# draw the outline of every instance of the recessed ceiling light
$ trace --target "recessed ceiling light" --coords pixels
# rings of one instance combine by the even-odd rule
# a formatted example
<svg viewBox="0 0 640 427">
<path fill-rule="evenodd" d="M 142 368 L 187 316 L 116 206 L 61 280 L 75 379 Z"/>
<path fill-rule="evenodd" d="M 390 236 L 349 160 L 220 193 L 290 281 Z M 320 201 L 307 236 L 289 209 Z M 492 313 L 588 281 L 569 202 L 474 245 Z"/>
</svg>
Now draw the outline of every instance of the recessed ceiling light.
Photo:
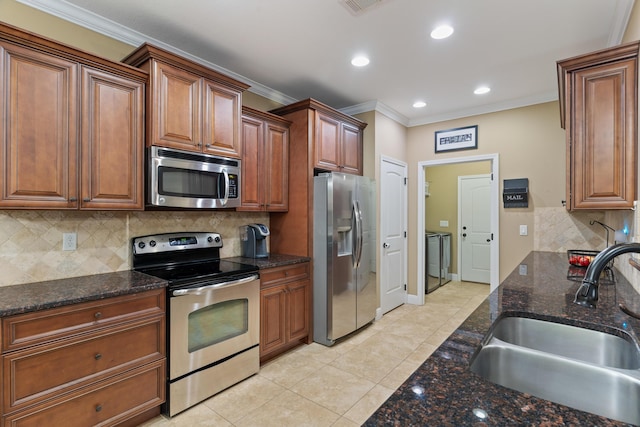
<svg viewBox="0 0 640 427">
<path fill-rule="evenodd" d="M 362 67 L 368 65 L 370 61 L 369 60 L 367 57 L 363 56 L 357 56 L 352 59 L 351 64 L 357 67 Z"/>
<path fill-rule="evenodd" d="M 413 103 L 413 107 L 416 108 L 422 108 L 426 106 L 426 102 L 422 101 L 417 101 Z"/>
<path fill-rule="evenodd" d="M 481 86 L 474 90 L 474 94 L 475 94 L 479 95 L 488 93 L 491 89 L 489 87 L 485 86 Z"/>
<path fill-rule="evenodd" d="M 447 25 L 441 25 L 434 29 L 430 34 L 432 38 L 437 39 L 443 39 L 448 37 L 452 35 L 454 31 L 454 30 L 451 26 Z"/>
</svg>

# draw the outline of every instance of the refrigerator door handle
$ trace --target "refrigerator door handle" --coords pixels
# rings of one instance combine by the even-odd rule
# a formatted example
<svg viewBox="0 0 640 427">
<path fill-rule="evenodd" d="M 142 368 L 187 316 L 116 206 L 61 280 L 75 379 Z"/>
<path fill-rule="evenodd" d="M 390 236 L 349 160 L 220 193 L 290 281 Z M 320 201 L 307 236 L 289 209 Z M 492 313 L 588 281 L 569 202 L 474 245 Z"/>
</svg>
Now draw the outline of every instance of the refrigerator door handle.
<svg viewBox="0 0 640 427">
<path fill-rule="evenodd" d="M 362 220 L 362 215 L 358 201 L 354 201 L 353 206 L 353 213 L 355 221 L 356 246 L 354 251 L 355 259 L 354 264 L 354 268 L 359 268 L 361 262 L 362 252 L 363 239 Z"/>
</svg>

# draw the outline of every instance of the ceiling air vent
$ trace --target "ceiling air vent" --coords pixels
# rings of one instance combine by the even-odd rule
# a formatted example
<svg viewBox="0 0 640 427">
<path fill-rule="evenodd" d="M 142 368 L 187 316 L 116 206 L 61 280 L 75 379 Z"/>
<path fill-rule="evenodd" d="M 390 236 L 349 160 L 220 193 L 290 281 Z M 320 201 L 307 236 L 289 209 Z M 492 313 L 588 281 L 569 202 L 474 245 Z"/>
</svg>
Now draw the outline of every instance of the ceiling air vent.
<svg viewBox="0 0 640 427">
<path fill-rule="evenodd" d="M 351 13 L 355 15 L 359 15 L 363 13 L 368 9 L 373 8 L 389 0 L 342 0 L 341 2 Z"/>
</svg>

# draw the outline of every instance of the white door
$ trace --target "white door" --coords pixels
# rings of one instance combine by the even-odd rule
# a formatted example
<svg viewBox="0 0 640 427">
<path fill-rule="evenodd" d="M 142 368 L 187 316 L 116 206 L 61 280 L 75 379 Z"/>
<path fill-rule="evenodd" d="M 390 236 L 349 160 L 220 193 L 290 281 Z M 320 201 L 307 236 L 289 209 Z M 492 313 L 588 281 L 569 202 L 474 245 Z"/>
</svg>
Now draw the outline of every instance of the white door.
<svg viewBox="0 0 640 427">
<path fill-rule="evenodd" d="M 459 230 L 460 252 L 460 280 L 484 283 L 490 283 L 491 247 L 492 238 L 491 225 L 491 209 L 490 205 L 491 195 L 491 175 L 478 175 L 474 176 L 459 176 L 459 203 L 460 215 Z"/>
<path fill-rule="evenodd" d="M 406 238 L 407 222 L 407 189 L 406 184 L 407 168 L 406 164 L 383 157 L 381 164 L 380 195 L 380 233 L 381 249 L 380 296 L 381 310 L 383 314 L 406 302 L 407 250 Z"/>
</svg>

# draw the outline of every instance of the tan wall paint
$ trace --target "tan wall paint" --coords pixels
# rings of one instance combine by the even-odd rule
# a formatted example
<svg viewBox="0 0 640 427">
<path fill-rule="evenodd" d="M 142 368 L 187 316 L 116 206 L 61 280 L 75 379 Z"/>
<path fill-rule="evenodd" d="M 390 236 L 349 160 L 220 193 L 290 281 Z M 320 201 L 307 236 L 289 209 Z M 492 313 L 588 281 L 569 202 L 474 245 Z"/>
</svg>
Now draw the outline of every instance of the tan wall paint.
<svg viewBox="0 0 640 427">
<path fill-rule="evenodd" d="M 367 123 L 367 127 L 364 129 L 363 136 L 363 175 L 375 179 L 376 175 L 375 161 L 376 149 L 376 122 L 375 118 L 376 116 L 374 110 L 353 116 Z"/>
<path fill-rule="evenodd" d="M 565 197 L 565 134 L 559 124 L 559 109 L 556 101 L 542 104 L 450 121 L 408 128 L 407 158 L 413 159 L 409 165 L 409 253 L 415 253 L 411 249 L 417 247 L 417 236 L 423 236 L 416 228 L 417 224 L 418 200 L 410 195 L 417 195 L 417 163 L 421 161 L 499 153 L 500 192 L 502 190 L 502 180 L 513 178 L 530 178 L 529 207 L 520 209 L 504 209 L 501 202 L 499 211 L 500 229 L 500 282 L 504 279 L 533 248 L 534 222 L 533 210 L 537 207 L 560 206 Z M 448 153 L 434 154 L 434 131 L 460 127 L 478 124 L 478 149 Z M 409 293 L 416 293 L 417 268 L 415 256 L 409 263 Z M 519 236 L 519 224 L 528 225 L 529 236 Z"/>
<path fill-rule="evenodd" d="M 480 162 L 460 163 L 426 167 L 425 181 L 429 182 L 430 196 L 425 198 L 425 230 L 452 233 L 451 244 L 451 262 L 450 273 L 458 274 L 457 266 L 458 236 L 458 177 L 468 175 L 491 174 L 491 161 L 480 161 Z M 448 227 L 440 227 L 440 220 L 448 221 Z"/>
<path fill-rule="evenodd" d="M 632 42 L 640 39 L 640 7 L 638 6 L 638 2 L 634 2 L 634 4 L 625 33 L 622 40 L 622 43 Z"/>
</svg>

